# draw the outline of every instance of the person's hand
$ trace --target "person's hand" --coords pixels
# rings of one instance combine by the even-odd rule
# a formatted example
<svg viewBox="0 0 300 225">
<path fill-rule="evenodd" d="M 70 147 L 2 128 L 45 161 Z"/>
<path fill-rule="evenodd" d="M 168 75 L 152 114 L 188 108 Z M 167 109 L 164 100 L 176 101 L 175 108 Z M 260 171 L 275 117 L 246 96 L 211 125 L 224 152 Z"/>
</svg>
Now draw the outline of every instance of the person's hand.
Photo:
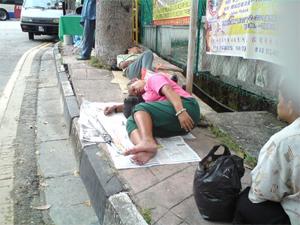
<svg viewBox="0 0 300 225">
<path fill-rule="evenodd" d="M 194 122 L 190 116 L 187 112 L 188 111 L 186 111 L 182 112 L 182 113 L 178 115 L 178 119 L 180 123 L 182 130 L 183 128 L 186 132 L 190 132 L 194 127 Z"/>
<path fill-rule="evenodd" d="M 117 107 L 116 105 L 112 105 L 114 106 L 105 107 L 104 111 L 104 115 L 107 115 L 105 116 L 112 114 L 114 112 L 116 112 L 114 111 L 118 108 Z"/>
<path fill-rule="evenodd" d="M 126 69 L 130 64 L 134 62 L 133 60 L 127 60 L 129 61 L 124 61 L 119 64 L 119 68 L 122 69 Z"/>
</svg>

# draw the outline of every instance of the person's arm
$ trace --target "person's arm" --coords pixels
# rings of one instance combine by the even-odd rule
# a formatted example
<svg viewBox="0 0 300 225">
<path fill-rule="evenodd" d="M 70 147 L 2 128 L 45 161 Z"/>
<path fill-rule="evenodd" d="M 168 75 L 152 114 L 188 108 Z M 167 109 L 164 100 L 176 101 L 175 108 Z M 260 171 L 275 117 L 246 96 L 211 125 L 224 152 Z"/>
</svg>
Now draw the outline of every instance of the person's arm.
<svg viewBox="0 0 300 225">
<path fill-rule="evenodd" d="M 160 92 L 170 101 L 174 108 L 179 121 L 182 128 L 186 130 L 188 132 L 192 130 L 194 126 L 194 122 L 186 110 L 183 106 L 181 98 L 172 88 L 170 85 L 166 84 L 161 88 Z"/>
<path fill-rule="evenodd" d="M 124 61 L 118 64 L 120 65 L 118 67 L 123 70 L 124 69 L 126 69 L 130 64 L 134 62 L 134 60 L 127 60 L 129 61 Z"/>
<path fill-rule="evenodd" d="M 113 113 L 113 112 L 117 113 L 119 112 L 123 112 L 124 104 L 118 104 L 120 105 L 115 105 L 107 107 L 104 109 L 104 113 L 105 115 L 109 115 Z"/>
<path fill-rule="evenodd" d="M 159 65 L 158 63 L 155 67 L 155 70 L 156 72 L 161 70 L 165 70 L 170 71 L 181 72 L 182 74 L 183 70 L 180 68 L 178 68 L 172 65 L 171 66 L 164 64 L 159 63 Z"/>
</svg>

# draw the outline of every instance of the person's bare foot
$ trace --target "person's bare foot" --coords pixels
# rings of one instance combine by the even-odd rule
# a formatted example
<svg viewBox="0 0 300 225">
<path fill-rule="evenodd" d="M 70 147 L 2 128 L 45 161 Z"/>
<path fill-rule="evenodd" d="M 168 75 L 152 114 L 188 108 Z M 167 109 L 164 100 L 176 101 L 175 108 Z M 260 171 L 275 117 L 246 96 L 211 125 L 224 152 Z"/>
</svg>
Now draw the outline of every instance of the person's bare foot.
<svg viewBox="0 0 300 225">
<path fill-rule="evenodd" d="M 144 164 L 148 162 L 156 153 L 158 148 L 158 146 L 155 141 L 156 140 L 150 141 L 143 141 L 131 148 L 127 150 L 124 154 L 125 155 L 133 155 L 132 159 L 139 164 Z"/>
<path fill-rule="evenodd" d="M 134 154 L 132 158 L 131 159 L 133 162 L 139 165 L 143 165 L 147 163 L 149 160 L 155 156 L 156 152 L 140 152 L 135 154 Z"/>
</svg>

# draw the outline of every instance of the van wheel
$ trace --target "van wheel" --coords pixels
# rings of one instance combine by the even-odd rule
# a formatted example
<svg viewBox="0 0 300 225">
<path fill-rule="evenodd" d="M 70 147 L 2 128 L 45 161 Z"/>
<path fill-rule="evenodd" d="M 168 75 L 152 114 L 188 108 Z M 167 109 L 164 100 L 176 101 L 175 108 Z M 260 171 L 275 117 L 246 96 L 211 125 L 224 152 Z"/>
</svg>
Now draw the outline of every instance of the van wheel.
<svg viewBox="0 0 300 225">
<path fill-rule="evenodd" d="M 7 11 L 3 9 L 0 9 L 0 21 L 4 21 L 8 19 L 9 17 Z"/>
<path fill-rule="evenodd" d="M 34 33 L 30 32 L 28 32 L 28 36 L 29 40 L 34 40 Z"/>
</svg>

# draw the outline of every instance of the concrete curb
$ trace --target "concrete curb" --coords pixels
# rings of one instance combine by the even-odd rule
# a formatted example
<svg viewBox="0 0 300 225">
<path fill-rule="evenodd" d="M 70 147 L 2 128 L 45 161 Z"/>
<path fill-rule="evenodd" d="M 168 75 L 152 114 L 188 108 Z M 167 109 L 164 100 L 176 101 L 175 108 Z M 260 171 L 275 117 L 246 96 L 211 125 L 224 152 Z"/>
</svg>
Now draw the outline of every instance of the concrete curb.
<svg viewBox="0 0 300 225">
<path fill-rule="evenodd" d="M 72 123 L 74 118 L 79 117 L 79 108 L 78 103 L 77 101 L 71 85 L 69 81 L 68 76 L 62 63 L 62 59 L 61 55 L 58 50 L 58 45 L 56 44 L 54 48 L 54 55 L 56 67 L 57 75 L 60 86 L 60 88 L 64 105 L 64 115 L 69 133 L 70 135 L 71 133 Z"/>
<path fill-rule="evenodd" d="M 125 188 L 118 176 L 118 172 L 109 164 L 110 160 L 106 155 L 101 147 L 94 145 L 83 147 L 82 143 L 80 142 L 78 121 L 79 113 L 79 106 L 74 92 L 73 91 L 68 75 L 63 64 L 62 56 L 59 51 L 59 43 L 57 43 L 53 50 L 55 61 L 57 74 L 64 105 L 64 115 L 72 142 L 74 146 L 75 152 L 74 152 L 78 165 L 80 175 L 89 195 L 92 205 L 99 220 L 99 223 L 103 225 L 145 225 L 147 224 L 128 195 L 124 192 Z"/>
<path fill-rule="evenodd" d="M 127 193 L 121 192 L 123 193 L 120 193 L 110 197 L 108 202 L 108 206 L 106 210 L 107 211 L 104 218 L 104 223 L 102 224 L 109 225 L 115 224 L 126 225 L 147 225 L 147 224 L 132 202 Z"/>
<path fill-rule="evenodd" d="M 105 211 L 106 211 L 107 199 L 110 197 L 123 191 L 123 187 L 120 181 L 108 163 L 107 158 L 103 155 L 97 156 L 96 154 L 101 152 L 96 145 L 92 145 L 87 147 L 83 149 L 82 155 L 80 163 L 80 174 L 83 181 L 89 194 L 93 207 L 99 219 L 100 224 L 103 224 Z"/>
</svg>

